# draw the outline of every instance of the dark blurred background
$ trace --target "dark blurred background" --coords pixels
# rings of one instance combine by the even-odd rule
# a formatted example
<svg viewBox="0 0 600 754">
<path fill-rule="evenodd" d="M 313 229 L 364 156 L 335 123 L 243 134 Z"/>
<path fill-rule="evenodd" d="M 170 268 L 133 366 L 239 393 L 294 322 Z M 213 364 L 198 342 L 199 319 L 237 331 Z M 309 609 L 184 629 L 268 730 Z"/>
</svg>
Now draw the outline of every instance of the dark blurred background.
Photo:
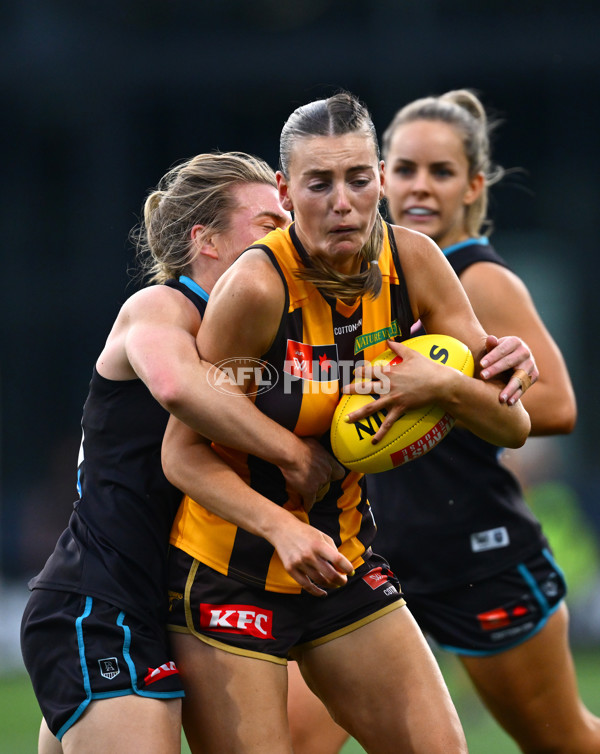
<svg viewBox="0 0 600 754">
<path fill-rule="evenodd" d="M 2 476 L 0 577 L 21 581 L 40 568 L 65 525 L 74 499 L 80 416 L 93 364 L 122 301 L 137 288 L 129 273 L 135 260 L 127 233 L 137 221 L 144 196 L 174 162 L 205 150 L 242 150 L 256 153 L 276 168 L 280 127 L 294 107 L 345 87 L 365 101 L 381 134 L 396 110 L 410 99 L 466 86 L 477 90 L 491 113 L 505 119 L 495 138 L 495 159 L 506 167 L 522 167 L 492 190 L 491 213 L 496 247 L 525 279 L 548 326 L 568 358 L 581 414 L 575 434 L 538 447 L 534 482 L 551 479 L 567 486 L 589 532 L 600 530 L 597 428 L 600 416 L 596 387 L 598 370 L 598 289 L 600 58 L 600 4 L 594 0 L 519 2 L 492 0 L 154 0 L 9 0 L 0 6 L 1 152 L 0 214 L 2 231 Z"/>
</svg>

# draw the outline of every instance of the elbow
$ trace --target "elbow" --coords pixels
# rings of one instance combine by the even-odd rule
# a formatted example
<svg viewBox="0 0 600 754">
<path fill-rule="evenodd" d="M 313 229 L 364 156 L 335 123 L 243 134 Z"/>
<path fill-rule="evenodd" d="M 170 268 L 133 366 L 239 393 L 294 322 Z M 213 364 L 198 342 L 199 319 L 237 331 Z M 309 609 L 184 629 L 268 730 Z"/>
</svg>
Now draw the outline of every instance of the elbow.
<svg viewBox="0 0 600 754">
<path fill-rule="evenodd" d="M 506 427 L 500 432 L 495 432 L 491 435 L 485 432 L 481 433 L 476 433 L 482 439 L 493 445 L 504 448 L 513 449 L 517 449 L 523 447 L 530 433 L 530 424 L 528 420 L 526 423 L 521 422 L 517 425 L 512 425 L 510 428 Z"/>
<path fill-rule="evenodd" d="M 529 434 L 521 434 L 512 438 L 510 443 L 505 444 L 504 447 L 512 449 L 518 449 L 524 446 Z"/>
<path fill-rule="evenodd" d="M 161 379 L 156 381 L 152 388 L 153 397 L 170 413 L 177 416 L 185 402 L 185 393 L 182 383 L 176 376 L 166 375 Z"/>
<path fill-rule="evenodd" d="M 555 416 L 555 422 L 556 426 L 553 434 L 570 434 L 575 428 L 577 420 L 577 408 L 575 398 L 571 401 L 565 400 L 557 407 L 553 413 Z"/>
<path fill-rule="evenodd" d="M 169 422 L 164 435 L 161 448 L 161 463 L 164 475 L 171 484 L 181 490 L 184 483 L 182 476 L 183 463 L 182 465 L 183 451 Z"/>
<path fill-rule="evenodd" d="M 512 427 L 512 431 L 508 440 L 504 445 L 504 447 L 515 449 L 520 448 L 524 446 L 531 432 L 531 419 L 525 410 L 523 410 L 519 421 Z"/>
<path fill-rule="evenodd" d="M 163 471 L 167 479 L 173 486 L 177 487 L 179 486 L 176 482 L 176 466 L 174 463 L 173 454 L 167 444 L 164 441 L 161 452 L 161 460 Z"/>
<path fill-rule="evenodd" d="M 166 478 L 171 485 L 181 491 L 185 495 L 188 487 L 188 481 L 181 463 L 181 457 L 174 450 L 164 449 L 161 454 L 161 461 L 163 472 Z"/>
<path fill-rule="evenodd" d="M 576 424 L 576 414 L 565 416 L 558 416 L 548 417 L 548 421 L 542 422 L 532 422 L 531 436 L 566 435 L 571 434 L 575 428 Z"/>
<path fill-rule="evenodd" d="M 520 432 L 519 434 L 513 433 L 501 443 L 496 443 L 501 447 L 512 449 L 518 449 L 524 446 L 529 434 L 528 432 Z"/>
<path fill-rule="evenodd" d="M 568 421 L 563 424 L 560 434 L 569 434 L 573 432 L 575 428 L 577 420 L 577 413 L 578 412 L 574 411 Z"/>
<path fill-rule="evenodd" d="M 545 410 L 540 417 L 534 413 L 531 418 L 531 436 L 567 435 L 573 432 L 575 428 L 577 420 L 577 410 L 575 401 L 566 401 L 554 406 L 551 411 Z"/>
</svg>

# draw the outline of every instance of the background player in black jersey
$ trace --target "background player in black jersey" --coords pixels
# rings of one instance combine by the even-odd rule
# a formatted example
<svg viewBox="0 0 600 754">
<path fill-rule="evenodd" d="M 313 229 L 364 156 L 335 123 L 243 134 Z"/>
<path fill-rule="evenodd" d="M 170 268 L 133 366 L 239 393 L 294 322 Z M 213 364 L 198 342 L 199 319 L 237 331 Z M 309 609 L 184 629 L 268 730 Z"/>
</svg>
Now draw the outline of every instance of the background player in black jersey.
<svg viewBox="0 0 600 754">
<path fill-rule="evenodd" d="M 217 431 L 215 415 L 220 418 L 221 440 L 266 454 L 310 506 L 319 488 L 334 476 L 337 463 L 316 443 L 305 442 L 270 422 L 244 398 L 233 399 L 206 387 L 206 370 L 199 360 L 195 340 L 209 293 L 217 279 L 246 246 L 272 229 L 288 225 L 289 216 L 279 203 L 273 171 L 263 161 L 242 153 L 201 154 L 171 169 L 145 201 L 139 249 L 153 284 L 130 297 L 122 307 L 95 366 L 82 420 L 83 437 L 78 474 L 79 499 L 66 529 L 41 573 L 35 578 L 22 623 L 22 651 L 43 715 L 38 752 L 179 754 L 181 682 L 165 638 L 167 597 L 165 569 L 169 528 L 182 495 L 165 479 L 160 462 L 160 449 L 169 411 L 207 435 Z M 241 523 L 270 539 L 296 578 L 310 591 L 321 593 L 308 577 L 318 575 L 321 584 L 341 585 L 351 567 L 327 537 L 248 489 L 231 497 L 218 512 L 235 517 L 246 507 Z"/>
<path fill-rule="evenodd" d="M 367 478 L 367 487 L 378 525 L 375 548 L 388 559 L 402 585 L 407 602 L 421 627 L 441 646 L 458 655 L 488 709 L 525 753 L 589 754 L 600 751 L 600 722 L 580 701 L 568 639 L 568 621 L 564 582 L 540 527 L 526 505 L 519 484 L 502 463 L 498 451 L 458 426 L 433 452 L 406 467 Z M 485 330 L 498 334 L 516 333 L 531 346 L 540 370 L 540 381 L 522 400 L 532 419 L 532 436 L 572 432 L 576 418 L 575 396 L 563 357 L 539 315 L 524 283 L 510 270 L 481 233 L 485 226 L 488 186 L 502 177 L 502 170 L 490 162 L 489 123 L 481 102 L 471 91 L 461 90 L 414 101 L 398 111 L 383 137 L 387 201 L 392 221 L 427 234 L 437 242 L 455 269 Z M 294 669 L 290 712 L 297 754 L 336 753 L 347 737 L 316 704 Z"/>
<path fill-rule="evenodd" d="M 373 524 L 358 473 L 336 482 L 310 512 L 307 520 L 331 534 L 356 569 L 345 586 L 318 600 L 300 593 L 285 578 L 270 548 L 201 509 L 220 482 L 193 458 L 205 445 L 187 427 L 171 418 L 162 453 L 167 475 L 193 498 L 183 501 L 172 538 L 171 590 L 181 593 L 169 623 L 185 683 L 184 724 L 191 749 L 200 752 L 291 752 L 286 716 L 286 658 L 294 656 L 311 684 L 338 718 L 370 752 L 456 753 L 466 751 L 460 725 L 433 658 L 384 564 L 371 551 Z M 298 108 L 286 122 L 281 137 L 279 188 L 284 208 L 294 211 L 295 222 L 291 229 L 274 231 L 241 256 L 214 288 L 199 335 L 199 351 L 208 360 L 266 359 L 282 376 L 272 391 L 257 397 L 257 406 L 298 433 L 327 433 L 341 383 L 321 391 L 321 358 L 352 366 L 370 351 L 359 343 L 374 340 L 373 349 L 383 350 L 393 322 L 404 338 L 420 316 L 431 330 L 461 337 L 479 360 L 485 351 L 486 337 L 449 265 L 429 238 L 406 229 L 384 225 L 378 213 L 383 183 L 376 136 L 367 110 L 353 96 L 342 94 Z M 383 396 L 373 404 L 385 404 L 390 416 L 430 401 L 452 406 L 452 413 L 490 441 L 513 446 L 523 443 L 531 425 L 520 403 L 510 398 L 521 394 L 519 382 L 512 378 L 499 401 L 500 383 L 489 384 L 448 371 L 395 342 L 391 345 L 405 358 L 391 396 Z M 281 505 L 289 502 L 280 489 L 277 470 L 221 447 L 220 451 L 256 488 L 267 489 Z M 532 364 L 520 345 L 507 365 Z M 355 324 L 348 339 L 344 322 Z"/>
</svg>

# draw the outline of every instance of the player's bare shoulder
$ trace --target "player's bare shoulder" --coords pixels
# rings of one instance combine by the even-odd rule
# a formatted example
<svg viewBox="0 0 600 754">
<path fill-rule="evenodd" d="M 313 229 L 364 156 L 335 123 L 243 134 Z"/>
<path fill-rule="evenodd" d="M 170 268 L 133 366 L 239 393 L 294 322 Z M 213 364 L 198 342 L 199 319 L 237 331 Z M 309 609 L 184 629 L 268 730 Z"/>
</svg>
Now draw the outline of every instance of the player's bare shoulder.
<svg viewBox="0 0 600 754">
<path fill-rule="evenodd" d="M 116 321 L 122 320 L 126 324 L 148 321 L 149 322 L 156 321 L 162 324 L 174 321 L 185 327 L 185 322 L 189 320 L 189 327 L 184 328 L 196 331 L 200 323 L 200 316 L 197 308 L 188 298 L 185 294 L 175 288 L 158 284 L 145 287 L 132 295 L 124 303 Z"/>
<path fill-rule="evenodd" d="M 138 291 L 128 298 L 121 308 L 114 325 L 113 329 L 129 328 L 138 325 L 153 325 L 164 326 L 172 324 L 183 329 L 195 334 L 200 326 L 200 314 L 197 308 L 184 293 L 174 288 L 164 285 L 151 285 Z"/>
<path fill-rule="evenodd" d="M 401 265 L 406 282 L 413 312 L 416 318 L 422 318 L 439 307 L 440 301 L 445 298 L 448 288 L 452 289 L 461 288 L 457 278 L 444 254 L 434 241 L 422 233 L 398 226 L 391 226 L 395 238 Z"/>
<path fill-rule="evenodd" d="M 443 254 L 438 246 L 431 238 L 424 234 L 401 226 L 391 225 L 399 256 L 403 266 L 414 266 L 418 267 L 424 263 L 429 264 L 429 260 L 444 259 Z"/>
<path fill-rule="evenodd" d="M 210 305 L 227 303 L 228 307 L 239 308 L 246 311 L 266 310 L 274 313 L 280 310 L 285 300 L 285 292 L 281 278 L 265 251 L 259 248 L 251 248 L 246 251 L 225 271 L 217 282 L 211 294 L 211 301 Z"/>
<path fill-rule="evenodd" d="M 235 281 L 235 287 L 239 289 L 247 288 L 255 293 L 261 293 L 265 287 L 268 294 L 272 293 L 274 284 L 281 279 L 265 250 L 258 247 L 251 247 L 240 256 L 223 275 L 219 282 L 224 284 L 231 285 L 230 281 Z"/>
<path fill-rule="evenodd" d="M 273 342 L 285 305 L 285 289 L 279 274 L 264 251 L 257 248 L 251 248 L 243 253 L 220 277 L 212 291 L 198 339 L 198 348 L 203 357 L 210 361 L 220 360 L 244 348 L 244 354 L 264 354 Z M 223 321 L 228 323 L 224 333 Z"/>
<path fill-rule="evenodd" d="M 137 376 L 132 367 L 129 353 L 132 343 L 150 343 L 153 338 L 159 339 L 167 337 L 166 333 L 174 329 L 187 332 L 194 337 L 200 327 L 201 319 L 198 309 L 182 292 L 164 285 L 152 285 L 137 291 L 125 301 L 119 312 L 96 364 L 98 371 L 106 378 L 119 380 L 135 378 Z"/>
</svg>

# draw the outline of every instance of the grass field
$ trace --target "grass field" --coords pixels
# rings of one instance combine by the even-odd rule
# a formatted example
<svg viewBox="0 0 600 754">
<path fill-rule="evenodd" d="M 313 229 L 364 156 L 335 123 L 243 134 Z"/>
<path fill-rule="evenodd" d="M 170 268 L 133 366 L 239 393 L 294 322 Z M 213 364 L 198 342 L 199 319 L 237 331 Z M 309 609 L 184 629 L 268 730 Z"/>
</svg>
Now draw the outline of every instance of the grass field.
<svg viewBox="0 0 600 754">
<path fill-rule="evenodd" d="M 0 753 L 5 754 L 35 754 L 40 714 L 27 677 L 22 674 L 0 677 Z M 439 660 L 465 728 L 471 754 L 519 754 L 516 746 L 492 721 L 472 692 L 469 683 L 457 662 L 451 657 L 443 655 Z M 600 651 L 578 651 L 575 656 L 582 697 L 590 709 L 600 716 Z M 362 754 L 363 750 L 355 741 L 348 741 L 343 750 L 343 754 Z M 181 754 L 189 754 L 189 750 L 184 743 Z"/>
</svg>

